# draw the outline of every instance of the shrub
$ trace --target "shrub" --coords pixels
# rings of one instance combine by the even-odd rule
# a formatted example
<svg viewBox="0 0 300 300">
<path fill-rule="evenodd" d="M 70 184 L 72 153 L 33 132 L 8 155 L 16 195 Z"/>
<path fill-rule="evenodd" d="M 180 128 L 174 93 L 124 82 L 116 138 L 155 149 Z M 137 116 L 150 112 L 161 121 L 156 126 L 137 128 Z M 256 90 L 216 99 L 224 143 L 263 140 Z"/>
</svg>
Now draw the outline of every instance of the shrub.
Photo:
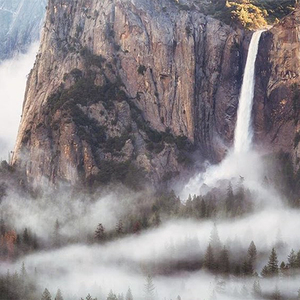
<svg viewBox="0 0 300 300">
<path fill-rule="evenodd" d="M 137 70 L 140 75 L 144 75 L 145 71 L 146 73 L 147 68 L 143 65 L 139 65 L 138 70 Z"/>
</svg>

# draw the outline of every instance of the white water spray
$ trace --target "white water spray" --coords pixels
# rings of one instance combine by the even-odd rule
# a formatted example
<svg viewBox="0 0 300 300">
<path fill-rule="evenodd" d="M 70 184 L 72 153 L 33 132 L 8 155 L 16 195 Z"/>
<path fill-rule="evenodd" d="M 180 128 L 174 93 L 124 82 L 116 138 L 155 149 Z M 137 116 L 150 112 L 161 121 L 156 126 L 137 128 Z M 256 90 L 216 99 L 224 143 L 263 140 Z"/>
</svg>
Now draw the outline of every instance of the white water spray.
<svg viewBox="0 0 300 300">
<path fill-rule="evenodd" d="M 234 140 L 234 146 L 223 161 L 218 165 L 209 166 L 204 173 L 200 173 L 189 181 L 188 183 L 179 194 L 182 199 L 187 199 L 189 194 L 204 194 L 207 192 L 201 188 L 206 185 L 211 188 L 216 187 L 223 180 L 237 180 L 242 177 L 244 180 L 244 185 L 251 190 L 255 191 L 265 198 L 270 195 L 270 191 L 266 191 L 262 186 L 264 170 L 259 154 L 251 150 L 252 140 L 251 112 L 252 110 L 255 82 L 255 65 L 260 38 L 263 31 L 258 31 L 253 34 L 250 44 L 244 74 L 238 109 Z M 271 196 L 275 199 L 275 194 Z"/>
<path fill-rule="evenodd" d="M 251 123 L 251 115 L 253 103 L 254 90 L 255 82 L 255 65 L 258 49 L 260 38 L 263 31 L 258 31 L 253 34 L 250 44 L 246 63 L 243 80 L 239 102 L 237 117 L 237 121 L 235 130 L 234 143 L 234 153 L 248 152 L 251 147 L 253 135 Z"/>
</svg>

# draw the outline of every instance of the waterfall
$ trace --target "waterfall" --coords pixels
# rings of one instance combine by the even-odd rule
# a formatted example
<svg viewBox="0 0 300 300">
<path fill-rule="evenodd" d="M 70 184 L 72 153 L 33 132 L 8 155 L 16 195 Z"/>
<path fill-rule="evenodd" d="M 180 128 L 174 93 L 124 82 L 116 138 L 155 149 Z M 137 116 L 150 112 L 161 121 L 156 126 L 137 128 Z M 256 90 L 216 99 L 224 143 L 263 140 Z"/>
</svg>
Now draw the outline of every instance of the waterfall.
<svg viewBox="0 0 300 300">
<path fill-rule="evenodd" d="M 258 31 L 253 34 L 250 42 L 246 64 L 244 74 L 237 115 L 237 121 L 235 131 L 233 151 L 229 151 L 228 155 L 225 158 L 220 164 L 208 166 L 205 171 L 198 174 L 194 177 L 190 179 L 183 189 L 178 193 L 182 199 L 187 199 L 189 195 L 198 194 L 196 195 L 205 194 L 211 188 L 217 186 L 221 180 L 229 180 L 234 183 L 242 177 L 244 186 L 251 190 L 259 190 L 262 196 L 269 193 L 260 185 L 264 172 L 260 157 L 255 151 L 251 151 L 252 138 L 251 113 L 252 109 L 255 83 L 255 65 L 260 37 L 263 31 Z"/>
<path fill-rule="evenodd" d="M 253 103 L 254 90 L 255 82 L 255 65 L 258 49 L 259 42 L 261 35 L 263 31 L 257 31 L 252 36 L 249 48 L 244 74 L 238 109 L 234 140 L 234 153 L 244 153 L 249 151 L 251 146 L 253 135 L 251 124 L 251 114 Z"/>
</svg>

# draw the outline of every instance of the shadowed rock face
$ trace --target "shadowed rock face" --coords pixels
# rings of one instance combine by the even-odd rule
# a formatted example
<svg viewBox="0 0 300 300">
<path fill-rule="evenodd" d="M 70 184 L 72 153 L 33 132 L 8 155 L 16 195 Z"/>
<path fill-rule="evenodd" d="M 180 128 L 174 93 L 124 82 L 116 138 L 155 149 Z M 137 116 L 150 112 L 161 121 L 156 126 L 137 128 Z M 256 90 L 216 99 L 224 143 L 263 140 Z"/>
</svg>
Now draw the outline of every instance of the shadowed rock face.
<svg viewBox="0 0 300 300">
<path fill-rule="evenodd" d="M 40 34 L 41 29 L 46 9 L 45 8 L 47 0 L 0 0 L 0 60 L 9 58 L 16 52 L 25 52 L 30 44 L 38 39 Z"/>
<path fill-rule="evenodd" d="M 244 39 L 242 31 L 238 32 L 216 20 L 202 15 L 196 8 L 186 9 L 169 0 L 100 0 L 50 0 L 39 53 L 34 67 L 29 76 L 21 123 L 12 164 L 23 166 L 29 177 L 39 179 L 45 176 L 55 183 L 60 178 L 74 183 L 81 179 L 86 179 L 103 181 L 119 177 L 128 179 L 136 168 L 144 170 L 153 183 L 157 183 L 189 167 L 190 153 L 196 149 L 200 159 L 220 160 L 232 140 L 244 57 L 241 45 Z"/>
<path fill-rule="evenodd" d="M 292 154 L 296 168 L 299 169 L 299 148 L 300 126 L 299 122 L 300 104 L 300 79 L 299 75 L 300 65 L 300 11 L 299 6 L 293 13 L 286 17 L 269 31 L 263 34 L 260 44 L 261 45 L 257 61 L 257 72 L 256 76 L 257 80 L 255 100 L 255 104 L 253 112 L 255 128 L 256 143 L 268 152 L 276 152 L 283 151 Z"/>
</svg>

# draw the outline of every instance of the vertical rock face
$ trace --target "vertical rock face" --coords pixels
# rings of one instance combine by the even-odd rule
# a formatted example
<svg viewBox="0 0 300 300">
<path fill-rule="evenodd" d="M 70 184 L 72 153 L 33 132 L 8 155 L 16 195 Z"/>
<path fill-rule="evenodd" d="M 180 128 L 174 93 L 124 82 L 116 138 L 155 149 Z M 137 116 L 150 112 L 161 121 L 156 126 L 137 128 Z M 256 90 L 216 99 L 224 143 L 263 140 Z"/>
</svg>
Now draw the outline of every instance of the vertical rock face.
<svg viewBox="0 0 300 300">
<path fill-rule="evenodd" d="M 218 21 L 202 15 L 195 7 L 191 9 L 180 6 L 174 0 L 77 0 L 50 0 L 39 53 L 34 67 L 29 76 L 21 123 L 12 163 L 24 167 L 29 177 L 36 178 L 47 177 L 54 182 L 62 179 L 73 182 L 83 179 L 103 181 L 113 179 L 129 180 L 134 169 L 143 170 L 154 183 L 186 168 L 189 160 L 188 154 L 192 149 L 198 149 L 202 159 L 219 160 L 232 140 L 242 69 L 242 52 L 243 32 L 237 32 Z"/>
<path fill-rule="evenodd" d="M 31 43 L 38 40 L 44 17 L 46 11 L 45 7 L 48 0 L 0 0 L 0 60 L 2 60 L 10 57 L 17 51 L 25 52 Z"/>
<path fill-rule="evenodd" d="M 264 33 L 257 61 L 257 89 L 255 99 L 254 114 L 254 118 L 256 137 L 256 143 L 268 151 L 275 152 L 281 151 L 291 153 L 295 164 L 299 170 L 300 132 L 299 116 L 300 108 L 300 79 L 299 75 L 300 65 L 300 8 L 298 7 L 293 13 L 286 17 L 269 31 Z"/>
</svg>

